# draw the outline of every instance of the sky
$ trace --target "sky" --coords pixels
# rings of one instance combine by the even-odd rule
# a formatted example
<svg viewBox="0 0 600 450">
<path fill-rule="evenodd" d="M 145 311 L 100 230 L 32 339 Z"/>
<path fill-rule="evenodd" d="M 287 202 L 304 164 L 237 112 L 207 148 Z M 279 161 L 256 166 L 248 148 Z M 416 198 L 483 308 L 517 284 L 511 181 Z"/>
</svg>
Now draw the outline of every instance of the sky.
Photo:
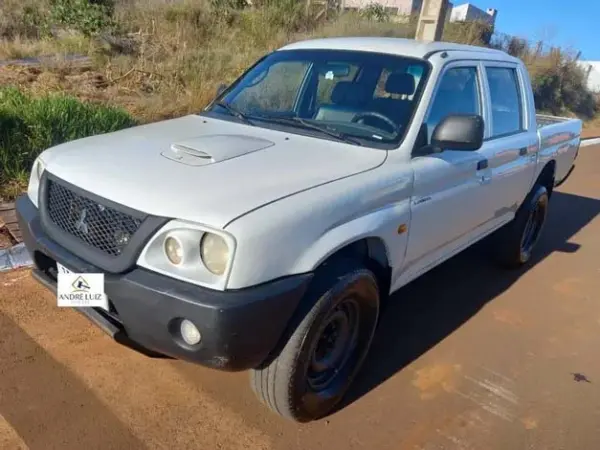
<svg viewBox="0 0 600 450">
<path fill-rule="evenodd" d="M 581 60 L 593 60 L 600 61 L 600 0 L 473 0 L 469 1 L 451 0 L 455 6 L 465 3 L 471 3 L 481 9 L 494 8 L 498 10 L 496 28 L 498 32 L 517 35 L 535 41 L 541 39 L 550 44 L 582 51 Z"/>
</svg>

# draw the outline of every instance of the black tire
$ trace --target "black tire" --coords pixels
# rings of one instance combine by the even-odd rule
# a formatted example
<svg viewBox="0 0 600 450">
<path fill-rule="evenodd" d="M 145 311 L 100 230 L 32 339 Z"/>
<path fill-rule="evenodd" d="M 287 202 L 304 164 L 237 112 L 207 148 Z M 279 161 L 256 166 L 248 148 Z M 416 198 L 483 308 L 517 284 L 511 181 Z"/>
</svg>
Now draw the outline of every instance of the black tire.
<svg viewBox="0 0 600 450">
<path fill-rule="evenodd" d="M 251 385 L 258 398 L 275 413 L 298 422 L 306 422 L 324 417 L 339 403 L 359 370 L 370 347 L 379 316 L 379 292 L 376 279 L 372 272 L 355 263 L 342 260 L 323 268 L 315 275 L 315 279 L 305 299 L 308 305 L 313 305 L 305 315 L 299 319 L 299 325 L 295 328 L 279 354 L 265 366 L 251 371 Z M 337 366 L 337 370 L 327 368 L 328 363 Z M 344 337 L 349 341 L 345 346 L 341 345 Z"/>
<path fill-rule="evenodd" d="M 493 250 L 497 260 L 501 265 L 507 268 L 517 268 L 522 266 L 530 260 L 534 249 L 542 233 L 547 216 L 549 199 L 547 188 L 541 185 L 536 185 L 518 210 L 513 220 L 495 233 L 493 244 Z"/>
</svg>

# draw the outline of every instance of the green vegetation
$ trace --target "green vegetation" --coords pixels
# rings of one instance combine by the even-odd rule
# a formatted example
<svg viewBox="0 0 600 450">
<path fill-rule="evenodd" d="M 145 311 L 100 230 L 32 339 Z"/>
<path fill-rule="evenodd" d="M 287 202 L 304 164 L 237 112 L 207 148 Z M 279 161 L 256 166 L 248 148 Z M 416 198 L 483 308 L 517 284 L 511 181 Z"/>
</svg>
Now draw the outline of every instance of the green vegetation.
<svg viewBox="0 0 600 450">
<path fill-rule="evenodd" d="M 64 142 L 93 135 L 119 130 L 136 124 L 128 113 L 116 108 L 81 102 L 75 98 L 63 95 L 50 95 L 33 98 L 14 88 L 0 88 L 0 169 L 0 185 L 7 197 L 14 195 L 14 189 L 25 185 L 33 161 L 42 150 Z"/>
<path fill-rule="evenodd" d="M 114 3 L 110 0 L 50 0 L 50 14 L 48 24 L 63 26 L 70 29 L 81 32 L 84 36 L 90 36 L 101 31 L 107 30 L 115 26 L 112 16 L 114 9 Z"/>
<path fill-rule="evenodd" d="M 415 17 L 403 22 L 388 14 L 384 8 L 372 5 L 361 12 L 340 13 L 334 10 L 307 9 L 304 2 L 296 0 L 253 0 L 251 7 L 243 0 L 3 0 L 0 6 L 0 58 L 19 58 L 39 55 L 76 53 L 90 56 L 92 66 L 85 69 L 64 61 L 38 69 L 0 68 L 0 84 L 18 86 L 30 103 L 58 91 L 92 104 L 122 108 L 141 123 L 179 116 L 200 110 L 211 100 L 218 85 L 232 81 L 259 57 L 291 41 L 316 37 L 351 36 L 380 36 L 413 38 L 416 27 Z M 564 115 L 577 115 L 586 120 L 593 118 L 598 110 L 597 99 L 586 89 L 584 72 L 576 63 L 576 55 L 563 49 L 549 48 L 542 42 L 531 43 L 519 38 L 495 33 L 481 23 L 447 23 L 443 38 L 447 41 L 499 48 L 522 59 L 531 73 L 537 107 L 540 111 Z M 28 140 L 26 144 L 15 145 L 16 138 L 11 137 L 11 157 L 7 152 L 8 133 L 2 129 L 2 160 L 3 180 L 23 179 L 32 155 L 47 146 L 48 140 Z M 24 113 L 12 111 L 14 115 L 2 120 L 15 121 L 12 129 L 18 130 Z M 73 128 L 91 130 L 90 124 L 83 126 L 78 122 Z M 66 133 L 60 138 L 69 139 L 80 134 Z M 107 122 L 93 131 L 102 132 Z"/>
</svg>

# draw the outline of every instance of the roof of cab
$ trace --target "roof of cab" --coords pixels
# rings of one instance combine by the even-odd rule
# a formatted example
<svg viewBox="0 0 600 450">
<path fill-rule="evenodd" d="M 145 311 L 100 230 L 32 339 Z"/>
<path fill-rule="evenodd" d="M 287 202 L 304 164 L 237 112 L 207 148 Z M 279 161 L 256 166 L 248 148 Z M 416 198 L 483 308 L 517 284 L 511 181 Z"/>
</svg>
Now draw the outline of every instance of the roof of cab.
<svg viewBox="0 0 600 450">
<path fill-rule="evenodd" d="M 435 41 L 420 41 L 412 39 L 380 37 L 344 37 L 340 38 L 331 38 L 304 40 L 287 45 L 278 50 L 315 49 L 325 49 L 365 51 L 400 55 L 418 58 L 424 58 L 429 54 L 444 51 L 462 51 L 475 52 L 492 56 L 494 59 L 515 62 L 515 58 L 502 51 L 483 47 Z"/>
</svg>

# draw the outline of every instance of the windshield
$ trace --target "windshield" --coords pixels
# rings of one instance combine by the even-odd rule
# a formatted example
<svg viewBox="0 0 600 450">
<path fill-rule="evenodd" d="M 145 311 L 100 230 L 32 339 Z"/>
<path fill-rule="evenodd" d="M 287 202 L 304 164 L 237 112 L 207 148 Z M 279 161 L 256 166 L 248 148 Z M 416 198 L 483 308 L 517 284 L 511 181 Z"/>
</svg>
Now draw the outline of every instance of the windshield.
<svg viewBox="0 0 600 450">
<path fill-rule="evenodd" d="M 256 126 L 279 126 L 326 139 L 338 139 L 354 144 L 388 148 L 398 145 L 405 133 L 422 92 L 430 67 L 426 61 L 407 57 L 369 52 L 303 49 L 278 51 L 267 56 L 242 76 L 212 104 L 208 111 L 224 116 L 231 120 L 240 120 Z"/>
</svg>

